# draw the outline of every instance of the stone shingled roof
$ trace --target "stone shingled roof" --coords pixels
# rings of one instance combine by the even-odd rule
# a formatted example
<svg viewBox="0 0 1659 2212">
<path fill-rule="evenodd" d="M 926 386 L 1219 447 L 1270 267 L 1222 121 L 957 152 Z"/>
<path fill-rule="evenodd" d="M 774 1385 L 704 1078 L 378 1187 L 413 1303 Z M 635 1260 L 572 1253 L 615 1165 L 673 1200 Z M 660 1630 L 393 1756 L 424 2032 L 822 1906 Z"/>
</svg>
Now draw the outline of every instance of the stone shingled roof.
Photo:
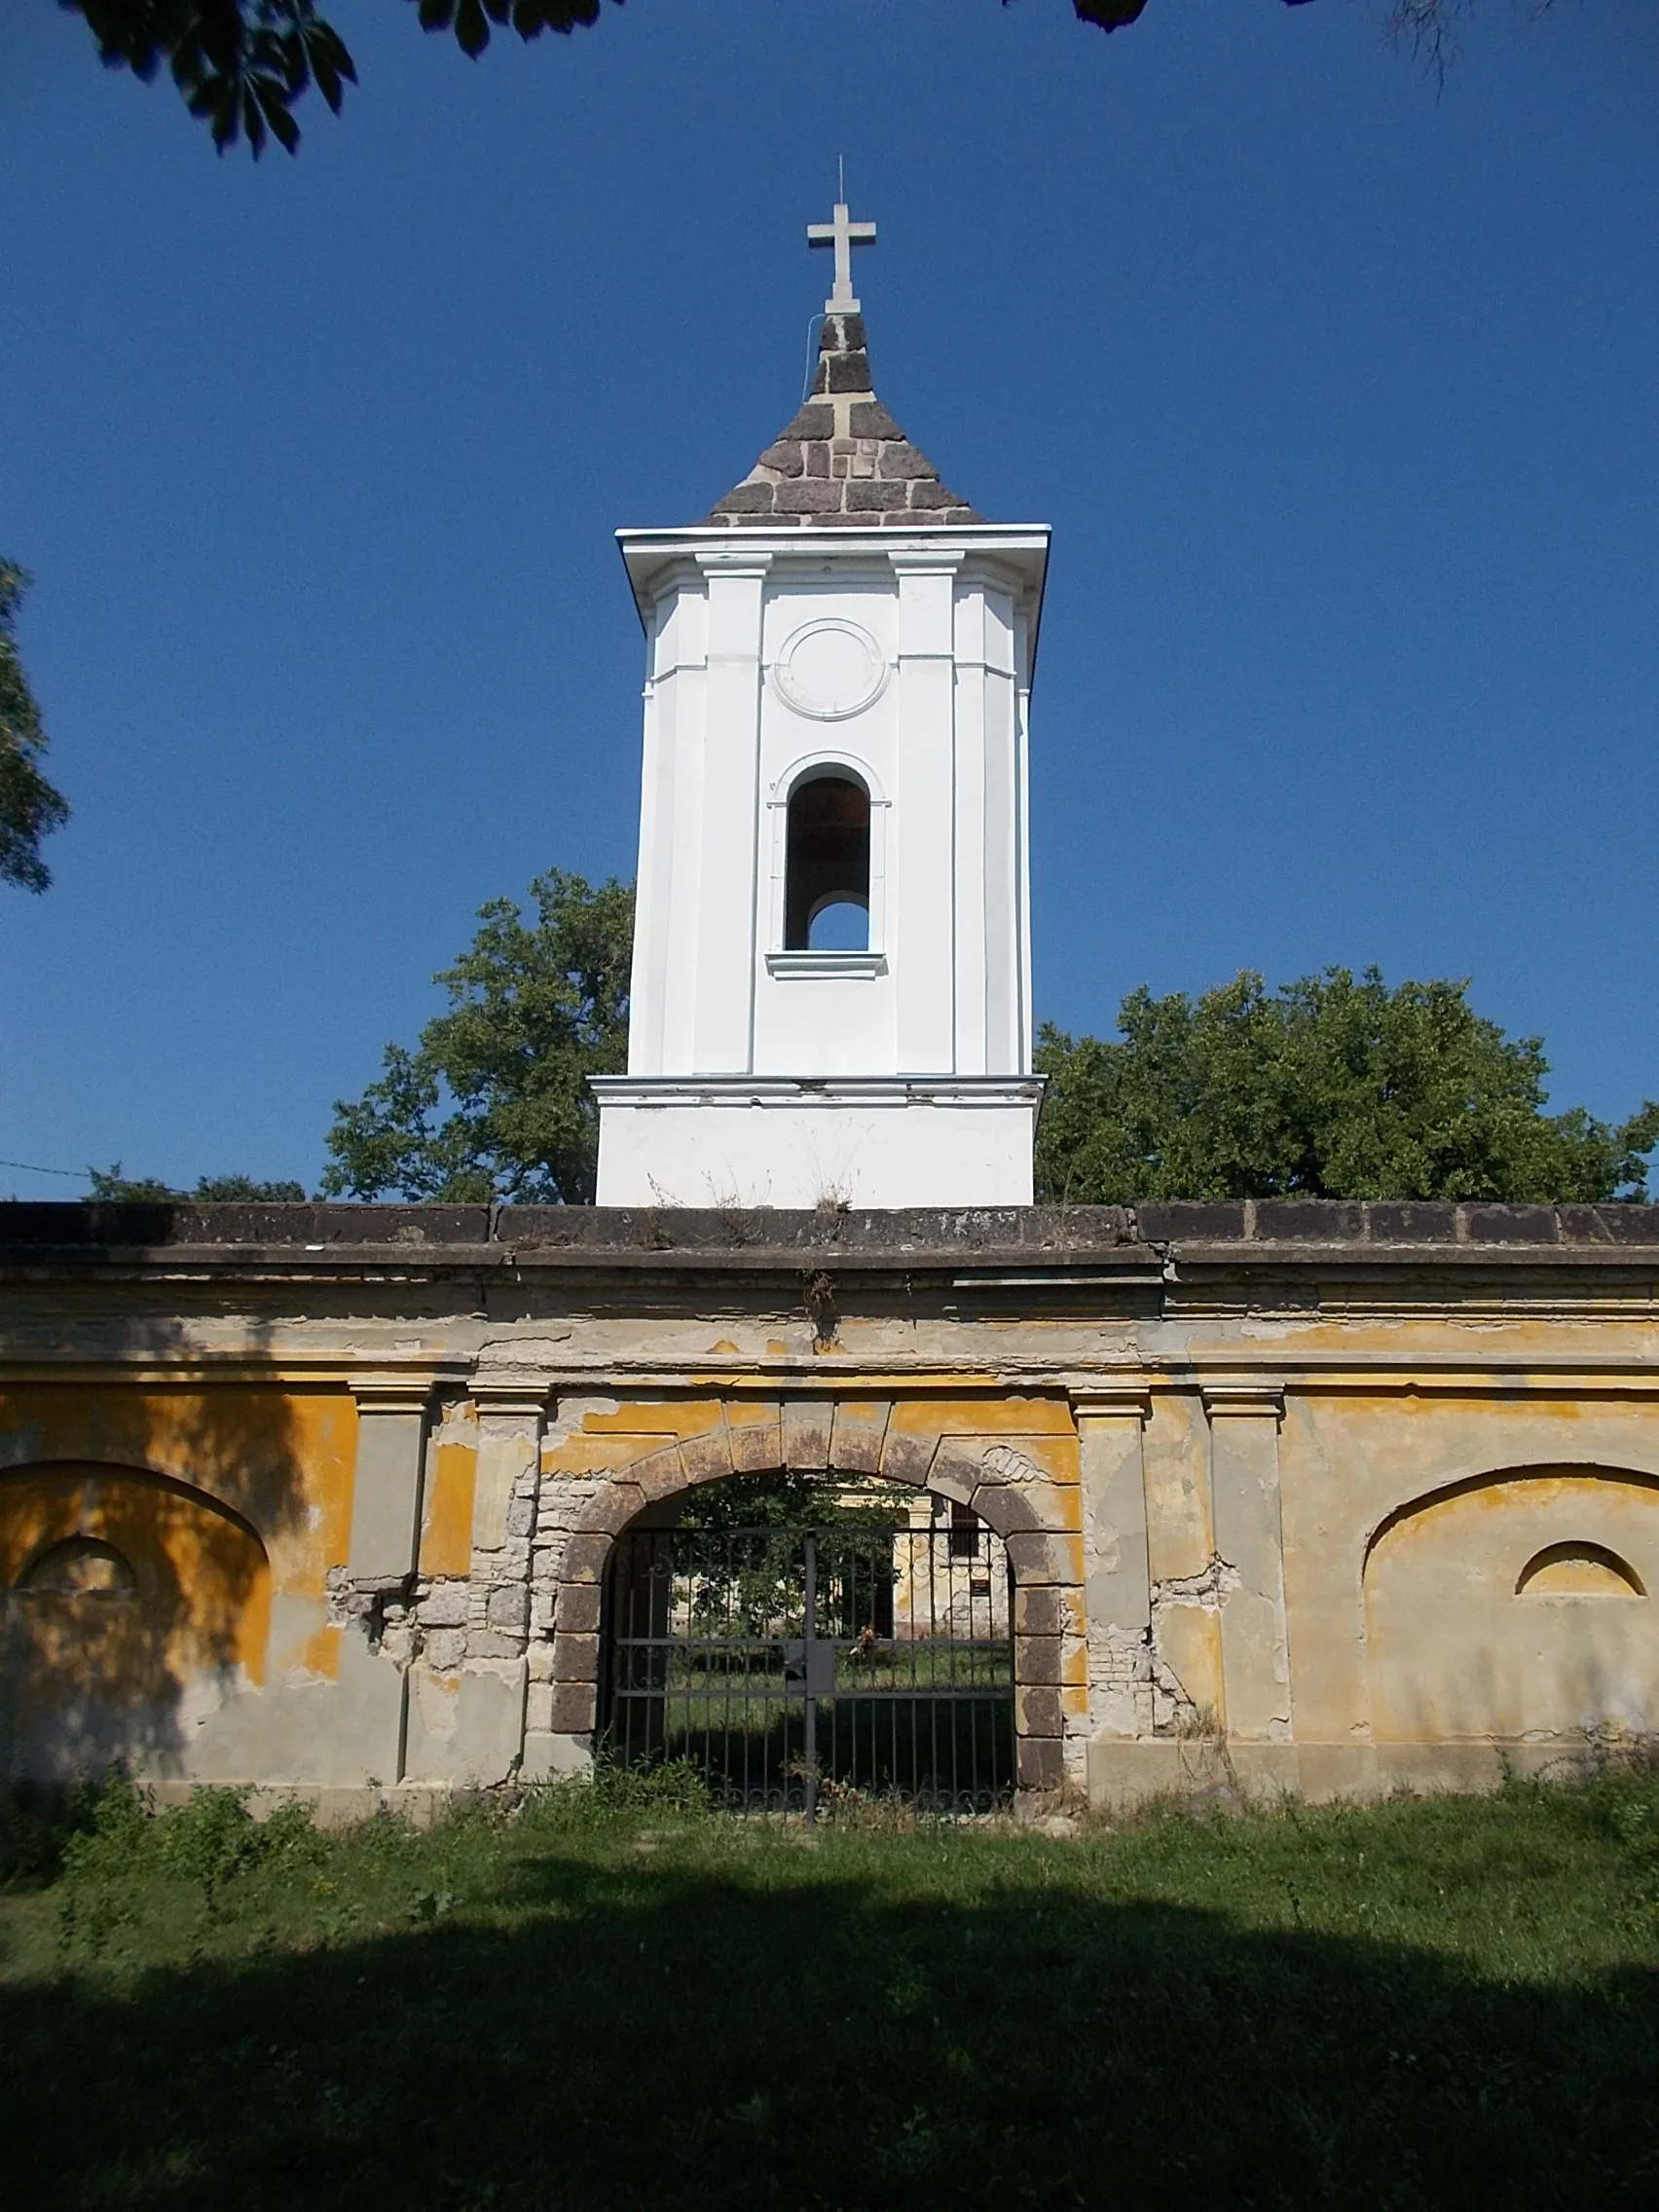
<svg viewBox="0 0 1659 2212">
<path fill-rule="evenodd" d="M 846 527 L 963 525 L 985 520 L 942 484 L 936 468 L 907 438 L 873 392 L 863 314 L 826 315 L 811 397 L 758 460 L 747 478 L 717 503 L 707 520 L 731 527 Z"/>
</svg>

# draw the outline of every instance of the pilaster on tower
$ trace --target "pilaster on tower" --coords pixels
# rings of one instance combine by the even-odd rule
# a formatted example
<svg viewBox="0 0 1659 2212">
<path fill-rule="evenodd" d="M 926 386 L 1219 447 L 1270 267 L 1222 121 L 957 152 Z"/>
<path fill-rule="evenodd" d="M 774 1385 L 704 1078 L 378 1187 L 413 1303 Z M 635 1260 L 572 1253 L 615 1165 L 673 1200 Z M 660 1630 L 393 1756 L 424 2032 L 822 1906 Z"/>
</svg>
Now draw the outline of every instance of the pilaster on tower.
<svg viewBox="0 0 1659 2212">
<path fill-rule="evenodd" d="M 990 524 L 949 488 L 874 394 L 865 321 L 845 280 L 844 254 L 859 238 L 836 207 L 837 284 L 827 309 L 811 393 L 788 424 L 700 524 L 618 534 L 648 647 L 629 1074 L 594 1080 L 601 1102 L 601 1204 L 970 1205 L 1030 1202 L 1032 1143 L 1043 1084 L 1031 1068 L 1026 718 L 1048 548 L 1047 526 Z"/>
</svg>

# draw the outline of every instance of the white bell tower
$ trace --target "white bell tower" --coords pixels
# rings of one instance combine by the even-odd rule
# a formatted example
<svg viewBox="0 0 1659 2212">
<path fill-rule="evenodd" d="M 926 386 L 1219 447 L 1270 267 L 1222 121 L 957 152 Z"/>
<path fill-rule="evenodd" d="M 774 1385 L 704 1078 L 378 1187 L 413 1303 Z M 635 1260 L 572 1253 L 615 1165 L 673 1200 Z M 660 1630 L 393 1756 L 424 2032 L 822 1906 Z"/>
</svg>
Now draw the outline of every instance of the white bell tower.
<svg viewBox="0 0 1659 2212">
<path fill-rule="evenodd" d="M 644 773 L 628 1074 L 593 1080 L 601 1101 L 600 1205 L 965 1206 L 1030 1203 L 1034 1129 L 1043 1085 L 1031 1062 L 1026 717 L 1049 539 L 1047 525 L 992 525 L 956 498 L 875 397 L 849 257 L 875 235 L 841 204 L 807 236 L 836 254 L 812 394 L 749 475 L 700 525 L 618 534 L 646 638 Z"/>
</svg>

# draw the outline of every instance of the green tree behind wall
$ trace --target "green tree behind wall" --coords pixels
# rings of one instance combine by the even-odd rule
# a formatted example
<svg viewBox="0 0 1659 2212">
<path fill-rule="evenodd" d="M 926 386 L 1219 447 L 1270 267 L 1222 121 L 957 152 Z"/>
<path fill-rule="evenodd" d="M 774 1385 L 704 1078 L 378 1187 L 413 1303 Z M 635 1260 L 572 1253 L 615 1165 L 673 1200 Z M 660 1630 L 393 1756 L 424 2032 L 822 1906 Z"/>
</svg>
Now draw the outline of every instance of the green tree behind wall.
<svg viewBox="0 0 1659 2212">
<path fill-rule="evenodd" d="M 1272 990 L 1252 973 L 1196 998 L 1138 990 L 1124 1001 L 1114 1041 L 1043 1029 L 1037 1062 L 1051 1080 L 1037 1142 L 1037 1195 L 1043 1202 L 1124 1202 L 1157 1198 L 1312 1197 L 1567 1201 L 1646 1197 L 1643 1154 L 1659 1140 L 1659 1106 L 1649 1104 L 1616 1126 L 1579 1110 L 1548 1114 L 1541 1040 L 1513 1039 L 1467 1005 L 1467 983 L 1405 981 L 1390 990 L 1379 972 L 1333 969 Z M 625 1068 L 634 893 L 554 870 L 532 885 L 533 920 L 506 899 L 484 906 L 470 950 L 440 977 L 451 1006 L 425 1026 L 414 1051 L 388 1045 L 382 1077 L 358 1100 L 338 1102 L 323 1188 L 328 1195 L 457 1201 L 592 1202 L 596 1178 L 598 1113 L 586 1077 Z"/>
<path fill-rule="evenodd" d="M 531 885 L 535 920 L 527 920 L 514 900 L 496 900 L 479 910 L 480 929 L 468 952 L 435 978 L 448 991 L 450 1008 L 425 1025 L 413 1051 L 395 1044 L 386 1047 L 383 1075 L 357 1101 L 337 1101 L 322 1189 L 326 1195 L 367 1198 L 390 1192 L 414 1199 L 478 1203 L 497 1198 L 548 1203 L 592 1203 L 596 1180 L 598 1113 L 587 1076 L 625 1071 L 634 907 L 633 889 L 612 880 L 595 889 L 579 876 L 553 869 Z"/>
<path fill-rule="evenodd" d="M 39 894 L 49 886 L 52 877 L 40 852 L 41 840 L 69 819 L 69 804 L 44 776 L 40 764 L 47 743 L 40 711 L 21 665 L 15 639 L 15 615 L 30 577 L 18 565 L 0 558 L 0 880 Z"/>
<path fill-rule="evenodd" d="M 1073 1037 L 1046 1025 L 1036 1058 L 1050 1082 L 1037 1143 L 1037 1192 L 1042 1201 L 1122 1203 L 1156 1198 L 1236 1198 L 1301 1194 L 1330 1198 L 1589 1201 L 1646 1197 L 1644 1153 L 1659 1139 L 1659 1106 L 1649 1103 L 1623 1124 L 1603 1124 L 1581 1109 L 1546 1114 L 1542 1040 L 1512 1039 L 1467 1005 L 1467 981 L 1404 982 L 1390 991 L 1379 972 L 1335 968 L 1272 990 L 1252 972 L 1198 997 L 1135 990 L 1122 1003 L 1118 1040 Z"/>
<path fill-rule="evenodd" d="M 263 1181 L 238 1173 L 202 1177 L 192 1189 L 175 1187 L 153 1177 L 124 1177 L 119 1161 L 106 1170 L 89 1169 L 90 1195 L 94 1201 L 132 1203 L 205 1202 L 304 1203 L 308 1197 L 303 1185 L 293 1180 Z"/>
</svg>

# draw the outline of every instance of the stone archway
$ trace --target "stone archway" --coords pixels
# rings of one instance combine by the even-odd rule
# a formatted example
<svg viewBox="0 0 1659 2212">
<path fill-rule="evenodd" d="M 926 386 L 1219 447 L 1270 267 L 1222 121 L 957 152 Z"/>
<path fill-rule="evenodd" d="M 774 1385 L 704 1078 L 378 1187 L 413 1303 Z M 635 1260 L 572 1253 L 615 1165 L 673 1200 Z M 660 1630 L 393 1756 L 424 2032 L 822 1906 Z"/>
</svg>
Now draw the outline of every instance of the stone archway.
<svg viewBox="0 0 1659 2212">
<path fill-rule="evenodd" d="M 576 1515 L 559 1564 L 554 1602 L 550 1740 L 540 1756 L 527 1756 L 527 1771 L 572 1771 L 590 1758 L 598 1711 L 604 1580 L 616 1535 L 645 1511 L 701 1485 L 740 1475 L 782 1471 L 867 1476 L 942 1495 L 972 1509 L 1005 1543 L 1014 1582 L 1014 1632 L 1017 1783 L 1022 1792 L 1054 1790 L 1067 1780 L 1067 1722 L 1074 1722 L 1080 1751 L 1088 1712 L 1087 1656 L 1083 1631 L 1083 1554 L 1075 1440 L 1064 1399 L 1025 1401 L 1043 1411 L 1041 1429 L 1021 1430 L 1007 1401 L 833 1398 L 798 1401 L 722 1400 L 712 1422 L 707 1399 L 687 1408 L 685 1431 L 615 1468 Z"/>
</svg>

